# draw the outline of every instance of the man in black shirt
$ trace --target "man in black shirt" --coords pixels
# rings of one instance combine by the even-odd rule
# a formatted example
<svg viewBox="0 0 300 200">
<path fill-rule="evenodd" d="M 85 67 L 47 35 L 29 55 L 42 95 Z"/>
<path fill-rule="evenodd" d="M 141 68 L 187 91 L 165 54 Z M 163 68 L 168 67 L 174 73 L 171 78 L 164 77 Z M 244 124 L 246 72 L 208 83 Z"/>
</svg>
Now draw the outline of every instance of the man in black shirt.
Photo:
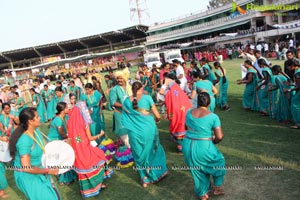
<svg viewBox="0 0 300 200">
<path fill-rule="evenodd" d="M 288 67 L 288 65 L 287 65 L 290 61 L 297 60 L 294 56 L 294 55 L 293 51 L 288 50 L 286 53 L 287 59 L 284 63 L 284 72 L 289 76 L 291 80 L 293 80 L 294 72 L 293 70 L 289 70 Z"/>
</svg>

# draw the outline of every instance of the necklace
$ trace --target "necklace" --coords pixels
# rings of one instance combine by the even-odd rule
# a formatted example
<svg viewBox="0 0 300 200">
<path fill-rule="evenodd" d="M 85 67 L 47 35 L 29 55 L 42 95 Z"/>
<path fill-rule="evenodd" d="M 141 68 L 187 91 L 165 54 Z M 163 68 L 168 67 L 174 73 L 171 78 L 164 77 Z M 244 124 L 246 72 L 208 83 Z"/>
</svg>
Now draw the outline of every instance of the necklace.
<svg viewBox="0 0 300 200">
<path fill-rule="evenodd" d="M 27 130 L 25 133 L 27 135 L 32 139 L 33 139 L 35 143 L 37 143 L 43 152 L 45 151 L 45 147 L 44 143 L 43 138 L 40 138 L 40 137 L 35 130 L 32 136 Z M 36 135 L 37 139 L 35 137 Z"/>
<path fill-rule="evenodd" d="M 10 119 L 9 115 L 4 114 L 4 128 L 7 130 L 10 124 L 10 122 L 9 124 Z M 7 121 L 7 117 L 8 119 L 8 124 Z"/>
<path fill-rule="evenodd" d="M 89 100 L 91 106 L 94 101 L 94 92 L 90 95 L 88 95 L 88 98 Z M 92 99 L 91 97 L 92 95 Z"/>
</svg>

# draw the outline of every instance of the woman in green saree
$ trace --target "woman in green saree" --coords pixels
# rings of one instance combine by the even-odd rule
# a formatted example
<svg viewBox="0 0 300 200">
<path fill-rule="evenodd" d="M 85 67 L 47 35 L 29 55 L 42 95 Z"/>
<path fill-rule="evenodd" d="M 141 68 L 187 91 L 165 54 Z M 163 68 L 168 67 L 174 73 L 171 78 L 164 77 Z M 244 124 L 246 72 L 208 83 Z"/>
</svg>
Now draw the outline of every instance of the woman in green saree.
<svg viewBox="0 0 300 200">
<path fill-rule="evenodd" d="M 93 122 L 90 126 L 91 135 L 94 136 L 101 133 L 103 131 L 104 131 L 105 126 L 104 121 L 104 115 L 102 111 L 101 104 L 101 100 L 103 96 L 101 94 L 98 90 L 94 90 L 93 86 L 91 83 L 87 83 L 85 86 L 86 93 L 83 98 L 87 105 Z M 104 137 L 102 137 L 98 142 L 100 143 Z"/>
<path fill-rule="evenodd" d="M 151 82 L 149 78 L 145 75 L 143 71 L 140 71 L 139 74 L 141 83 L 143 84 L 144 90 L 148 93 L 146 94 L 152 95 Z"/>
<path fill-rule="evenodd" d="M 69 92 L 70 94 L 72 94 L 70 93 L 75 94 L 76 98 L 76 99 L 80 100 L 81 98 L 81 91 L 80 87 L 79 87 L 75 85 L 75 81 L 73 80 L 70 81 Z"/>
<path fill-rule="evenodd" d="M 215 74 L 217 79 L 215 83 L 215 84 L 219 83 L 219 95 L 217 99 L 217 105 L 219 105 L 223 111 L 224 110 L 228 111 L 230 110 L 230 106 L 227 103 L 227 97 L 228 83 L 228 79 L 226 76 L 226 70 L 221 67 L 221 64 L 218 62 L 214 62 L 214 66 L 216 70 Z"/>
<path fill-rule="evenodd" d="M 271 101 L 269 117 L 272 119 L 275 119 L 276 117 L 277 111 L 277 107 L 279 96 L 279 92 L 276 81 L 278 75 L 281 70 L 280 66 L 278 65 L 276 65 L 271 68 L 273 76 L 272 75 L 271 82 L 271 86 L 268 90 L 271 94 Z"/>
<path fill-rule="evenodd" d="M 291 116 L 290 109 L 290 105 L 288 97 L 288 94 L 285 92 L 290 88 L 289 83 L 289 76 L 282 72 L 280 66 L 276 65 L 272 67 L 272 71 L 275 77 L 275 81 L 272 85 L 271 89 L 270 89 L 272 92 L 277 91 L 276 93 L 277 97 L 273 97 L 272 108 L 275 110 L 272 112 L 275 112 L 274 115 L 277 121 L 281 122 L 282 123 L 286 123 L 290 120 Z M 273 106 L 274 103 L 274 108 Z"/>
<path fill-rule="evenodd" d="M 14 94 L 14 96 L 16 108 L 15 113 L 14 115 L 18 118 L 21 111 L 28 106 L 25 103 L 24 99 L 21 97 L 19 97 L 19 93 L 18 92 L 14 92 L 13 96 Z M 19 121 L 18 119 L 16 120 Z"/>
<path fill-rule="evenodd" d="M 5 168 L 4 164 L 0 161 L 0 199 L 8 197 L 6 196 L 5 190 L 8 186 L 7 181 L 5 175 Z M 5 112 L 2 116 L 0 113 L 0 141 L 4 142 L 8 142 L 9 140 L 10 133 L 8 134 L 4 128 L 4 125 L 2 124 L 5 118 Z M 3 106 L 10 110 L 10 108 L 9 104 L 5 103 L 4 102 Z M 8 121 L 12 121 L 10 120 L 5 120 Z"/>
<path fill-rule="evenodd" d="M 288 92 L 291 92 L 291 107 L 292 117 L 295 124 L 292 126 L 291 127 L 291 128 L 296 129 L 300 129 L 300 90 L 300 62 L 295 60 L 290 64 L 288 64 L 288 68 L 295 71 L 294 74 L 294 83 L 291 89 L 288 90 Z"/>
<path fill-rule="evenodd" d="M 56 140 L 62 140 L 67 141 L 68 136 L 67 131 L 67 122 L 69 118 L 68 115 L 69 107 L 68 109 L 67 103 L 63 102 L 59 102 L 57 105 L 56 109 L 57 111 L 56 115 L 52 121 L 51 120 L 50 127 L 48 137 L 49 141 L 48 142 Z M 58 175 L 58 181 L 60 185 L 68 185 L 72 183 L 77 179 L 77 175 L 75 171 L 74 170 L 70 170 L 70 171 Z"/>
<path fill-rule="evenodd" d="M 54 102 L 53 104 L 54 108 L 52 109 L 55 109 L 58 103 L 61 102 L 65 102 L 66 97 L 67 97 L 65 93 L 64 92 L 62 87 L 59 86 L 55 88 Z"/>
<path fill-rule="evenodd" d="M 40 94 L 36 93 L 34 88 L 32 88 L 31 87 L 30 92 L 32 96 L 33 101 L 33 105 L 36 106 L 37 110 L 38 113 L 40 117 L 40 121 L 41 123 L 45 123 L 47 120 L 47 116 L 46 107 L 44 101 L 41 96 Z"/>
<path fill-rule="evenodd" d="M 195 109 L 189 110 L 186 115 L 186 127 L 187 131 L 182 144 L 184 157 L 185 161 L 191 172 L 194 182 L 194 190 L 198 197 L 202 200 L 208 199 L 209 190 L 211 189 L 211 193 L 214 195 L 223 195 L 225 192 L 221 187 L 223 183 L 226 172 L 225 167 L 225 158 L 215 145 L 223 139 L 223 134 L 219 117 L 208 109 L 210 104 L 210 95 L 206 92 L 200 92 L 198 95 L 198 107 Z M 210 188 L 210 177 L 211 175 L 213 178 L 214 186 Z"/>
<path fill-rule="evenodd" d="M 257 87 L 256 89 L 258 90 L 258 96 L 259 100 L 260 112 L 262 116 L 267 116 L 270 114 L 271 108 L 271 93 L 269 92 L 269 88 L 271 88 L 271 80 L 273 75 L 271 70 L 265 60 L 266 59 L 259 59 L 258 62 L 258 64 L 262 70 L 263 78 L 261 82 Z"/>
<path fill-rule="evenodd" d="M 257 93 L 256 91 L 257 81 L 257 72 L 253 66 L 250 60 L 246 60 L 244 63 L 245 68 L 247 69 L 247 73 L 245 77 L 241 80 L 237 80 L 237 84 L 246 84 L 246 86 L 243 95 L 243 108 L 247 110 L 251 110 L 256 111 L 258 110 Z"/>
<path fill-rule="evenodd" d="M 145 187 L 152 183 L 158 182 L 168 174 L 166 163 L 166 159 L 165 152 L 163 148 L 160 143 L 158 131 L 155 123 L 155 119 L 158 123 L 160 120 L 160 115 L 150 95 L 143 95 L 143 85 L 139 82 L 135 82 L 132 86 L 132 91 L 133 95 L 125 99 L 123 103 L 123 107 L 121 123 L 128 131 L 129 141 L 137 170 L 140 176 L 142 186 Z M 152 116 L 151 111 L 153 114 Z"/>
<path fill-rule="evenodd" d="M 6 136 L 9 138 L 13 132 L 15 128 L 15 124 L 19 123 L 19 120 L 17 121 L 15 116 L 13 115 L 11 111 L 11 107 L 9 103 L 3 103 L 2 106 L 2 114 L 0 114 L 0 136 Z"/>
<path fill-rule="evenodd" d="M 7 198 L 7 193 L 6 195 L 5 190 L 8 186 L 7 180 L 5 176 L 5 168 L 2 162 L 0 162 L 0 198 L 2 199 Z M 2 140 L 1 136 L 0 135 L 0 140 Z"/>
<path fill-rule="evenodd" d="M 23 192 L 26 197 L 26 199 L 35 200 L 43 199 L 60 200 L 61 198 L 53 180 L 50 175 L 57 175 L 59 170 L 55 169 L 46 168 L 42 167 L 42 155 L 44 151 L 46 143 L 43 138 L 43 134 L 38 129 L 41 125 L 40 121 L 40 117 L 36 109 L 36 108 L 29 107 L 23 109 L 19 116 L 20 120 L 20 125 L 16 129 L 12 135 L 9 142 L 10 155 L 14 160 L 14 177 L 16 185 L 21 192 Z"/>
<path fill-rule="evenodd" d="M 55 102 L 54 95 L 54 91 L 50 89 L 49 88 L 47 84 L 46 85 L 45 83 L 44 88 L 41 92 L 41 96 L 44 98 L 47 105 L 47 116 L 48 120 L 50 120 L 54 118 L 55 114 L 55 108 L 54 106 Z"/>
</svg>

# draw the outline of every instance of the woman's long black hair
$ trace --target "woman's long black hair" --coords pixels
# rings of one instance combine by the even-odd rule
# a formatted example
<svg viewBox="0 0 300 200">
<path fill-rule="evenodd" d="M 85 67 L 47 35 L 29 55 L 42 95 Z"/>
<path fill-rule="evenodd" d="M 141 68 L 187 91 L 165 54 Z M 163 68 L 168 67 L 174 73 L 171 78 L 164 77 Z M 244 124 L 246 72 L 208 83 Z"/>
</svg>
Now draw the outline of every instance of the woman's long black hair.
<svg viewBox="0 0 300 200">
<path fill-rule="evenodd" d="M 27 107 L 22 110 L 19 116 L 20 123 L 18 127 L 16 128 L 11 136 L 9 143 L 9 148 L 10 154 L 13 159 L 15 158 L 16 150 L 16 145 L 18 141 L 21 136 L 28 128 L 28 121 L 34 119 L 36 111 L 37 111 L 36 108 L 32 107 Z"/>
<path fill-rule="evenodd" d="M 163 77 L 168 78 L 175 81 L 178 85 L 179 84 L 181 83 L 180 80 L 179 81 L 175 74 L 166 72 L 163 74 Z"/>
<path fill-rule="evenodd" d="M 141 83 L 137 81 L 133 83 L 132 86 L 133 99 L 132 103 L 133 109 L 136 109 L 134 110 L 138 109 L 137 93 L 138 90 L 143 87 L 142 83 Z"/>
<path fill-rule="evenodd" d="M 57 112 L 56 115 L 59 115 L 62 111 L 66 109 L 67 105 L 67 103 L 63 102 L 59 102 L 56 107 Z"/>
<path fill-rule="evenodd" d="M 254 69 L 257 73 L 257 76 L 260 78 L 258 79 L 262 79 L 262 77 L 259 71 L 255 68 L 250 60 L 246 60 L 243 62 L 249 65 L 254 68 Z"/>
</svg>

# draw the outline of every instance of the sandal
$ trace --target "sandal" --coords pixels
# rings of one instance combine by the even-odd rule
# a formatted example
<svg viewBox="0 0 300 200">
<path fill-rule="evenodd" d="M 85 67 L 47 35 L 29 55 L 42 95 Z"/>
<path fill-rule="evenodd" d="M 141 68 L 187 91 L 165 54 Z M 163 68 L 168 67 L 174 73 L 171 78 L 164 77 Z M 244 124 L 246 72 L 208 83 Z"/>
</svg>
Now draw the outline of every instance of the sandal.
<svg viewBox="0 0 300 200">
<path fill-rule="evenodd" d="M 225 109 L 225 111 L 230 111 L 231 109 L 231 107 L 227 105 Z"/>
<path fill-rule="evenodd" d="M 223 189 L 220 187 L 213 187 L 212 194 L 215 196 L 224 195 L 225 193 L 224 189 Z"/>
<path fill-rule="evenodd" d="M 289 127 L 292 129 L 300 129 L 300 126 L 296 125 L 292 126 Z"/>
<path fill-rule="evenodd" d="M 268 113 L 264 112 L 260 112 L 260 115 L 263 116 L 268 116 Z"/>
</svg>

